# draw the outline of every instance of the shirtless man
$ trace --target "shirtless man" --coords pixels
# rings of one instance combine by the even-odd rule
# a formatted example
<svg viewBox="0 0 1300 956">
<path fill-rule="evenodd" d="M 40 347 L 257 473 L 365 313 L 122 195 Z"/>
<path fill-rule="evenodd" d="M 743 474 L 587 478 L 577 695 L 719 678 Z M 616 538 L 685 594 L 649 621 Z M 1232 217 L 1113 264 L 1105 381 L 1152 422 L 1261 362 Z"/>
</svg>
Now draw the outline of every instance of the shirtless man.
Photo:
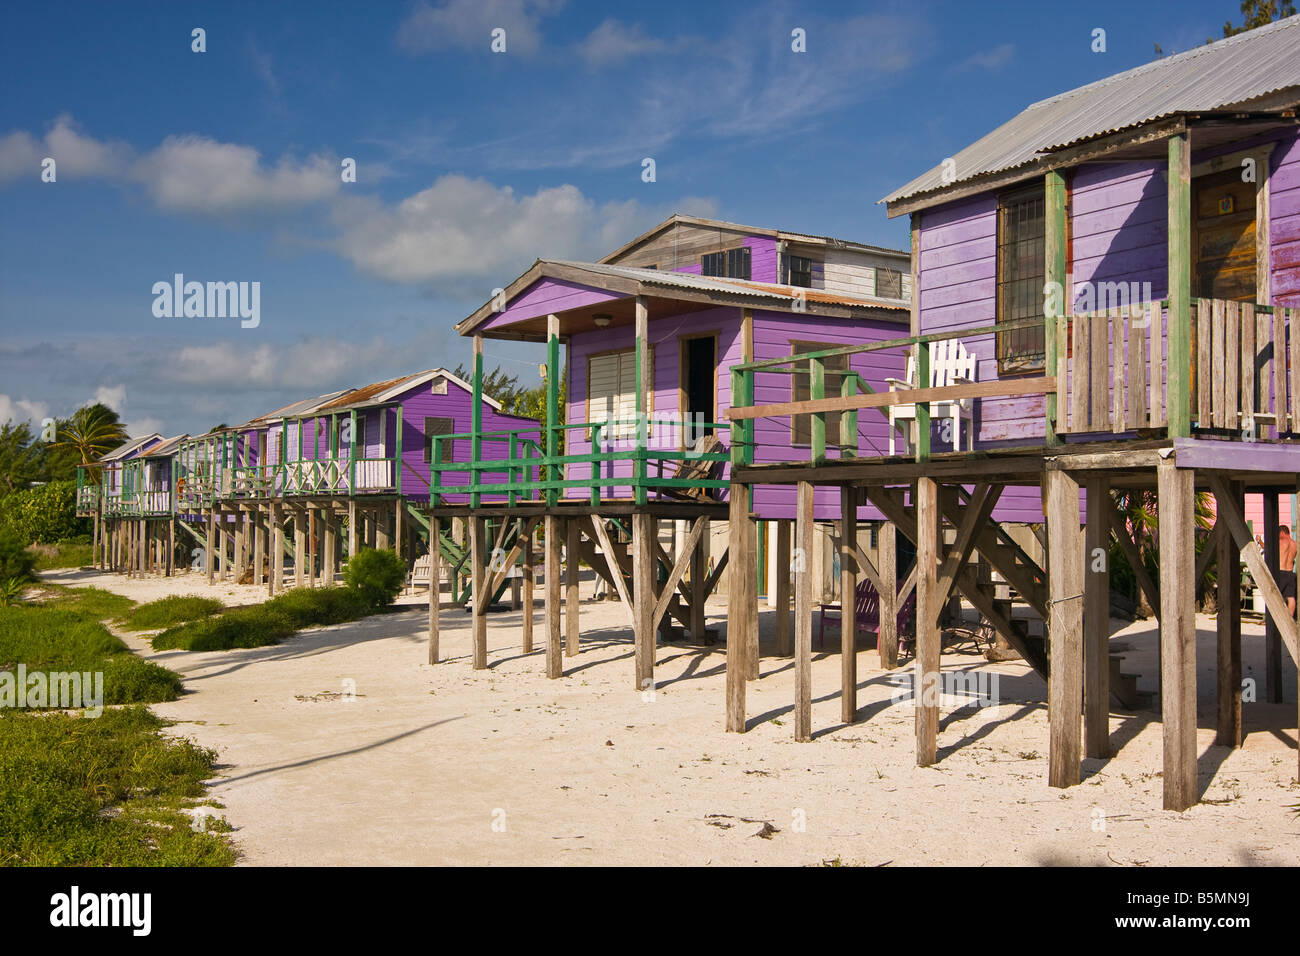
<svg viewBox="0 0 1300 956">
<path fill-rule="evenodd" d="M 1282 525 L 1279 530 L 1279 584 L 1282 594 L 1287 601 L 1290 615 L 1294 618 L 1296 612 L 1297 592 L 1296 560 L 1298 547 L 1296 540 L 1292 538 L 1288 526 Z"/>
</svg>

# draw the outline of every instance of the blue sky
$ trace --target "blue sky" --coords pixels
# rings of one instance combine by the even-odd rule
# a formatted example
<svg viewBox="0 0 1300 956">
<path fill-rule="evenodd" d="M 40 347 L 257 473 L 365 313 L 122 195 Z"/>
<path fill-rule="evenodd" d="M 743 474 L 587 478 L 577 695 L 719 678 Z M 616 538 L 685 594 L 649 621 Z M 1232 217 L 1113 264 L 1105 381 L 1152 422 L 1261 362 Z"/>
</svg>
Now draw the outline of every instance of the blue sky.
<svg viewBox="0 0 1300 956">
<path fill-rule="evenodd" d="M 135 431 L 200 432 L 219 422 L 237 423 L 298 398 L 468 359 L 469 347 L 450 328 L 538 258 L 596 258 L 676 211 L 904 248 L 906 220 L 888 220 L 876 200 L 1037 100 L 1153 59 L 1156 42 L 1169 54 L 1202 43 L 1238 15 L 1236 0 L 1165 3 L 711 3 L 603 4 L 556 0 L 431 0 L 413 3 L 22 4 L 6 9 L 0 56 L 0 421 L 63 415 L 95 397 L 110 402 Z M 260 282 L 260 325 L 243 329 L 236 318 L 156 318 L 152 285 L 177 273 L 189 280 Z M 538 354 L 532 346 L 488 342 L 486 357 L 535 381 Z M 356 160 L 356 183 L 341 182 L 343 159 Z M 56 159 L 56 182 L 40 181 L 45 157 Z M 793 29 L 806 30 L 806 53 L 791 51 Z M 656 182 L 641 181 L 645 157 L 656 160 Z M 195 27 L 205 30 L 206 53 L 191 51 Z M 1106 52 L 1091 51 L 1095 28 L 1106 30 Z M 490 50 L 496 27 L 505 28 L 505 53 Z"/>
</svg>

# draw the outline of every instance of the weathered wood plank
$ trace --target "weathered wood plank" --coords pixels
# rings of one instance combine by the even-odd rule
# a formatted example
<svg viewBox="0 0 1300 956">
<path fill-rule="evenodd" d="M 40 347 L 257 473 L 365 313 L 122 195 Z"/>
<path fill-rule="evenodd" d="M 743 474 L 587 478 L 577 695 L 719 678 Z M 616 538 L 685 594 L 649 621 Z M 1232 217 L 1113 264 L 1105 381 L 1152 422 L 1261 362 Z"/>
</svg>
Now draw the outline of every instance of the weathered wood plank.
<svg viewBox="0 0 1300 956">
<path fill-rule="evenodd" d="M 880 667 L 887 670 L 897 668 L 898 648 L 897 613 L 898 609 L 896 588 L 897 574 L 897 529 L 893 521 L 886 521 L 879 528 L 877 558 L 880 577 L 879 598 L 879 628 L 877 636 L 877 647 Z"/>
<path fill-rule="evenodd" d="M 636 688 L 644 691 L 653 688 L 656 641 L 653 614 L 656 603 L 655 585 L 656 561 L 654 554 L 655 518 L 641 511 L 632 515 L 632 540 L 633 571 L 632 594 L 634 609 L 634 649 Z"/>
<path fill-rule="evenodd" d="M 1287 308 L 1285 310 L 1289 330 L 1290 352 L 1290 398 L 1291 432 L 1300 435 L 1300 308 Z"/>
<path fill-rule="evenodd" d="M 1254 416 L 1257 409 L 1256 401 L 1257 393 L 1255 373 L 1256 352 L 1255 345 L 1255 326 L 1253 305 L 1246 303 L 1239 303 L 1239 324 L 1241 343 L 1241 407 L 1242 417 L 1241 428 L 1246 429 L 1254 429 Z"/>
<path fill-rule="evenodd" d="M 1164 391 L 1165 370 L 1163 332 L 1163 310 L 1160 302 L 1151 302 L 1148 308 L 1148 327 L 1150 356 L 1148 366 L 1150 373 L 1150 427 L 1161 428 L 1167 426 L 1167 417 L 1165 412 Z"/>
<path fill-rule="evenodd" d="M 544 519 L 544 562 L 545 612 L 547 624 L 546 669 L 548 680 L 563 677 L 561 605 L 562 598 L 561 571 L 561 520 L 549 513 Z"/>
<path fill-rule="evenodd" d="M 756 583 L 747 587 L 747 582 L 753 582 L 755 553 L 748 545 L 753 522 L 749 515 L 747 486 L 732 481 L 729 492 L 728 560 L 729 564 L 726 663 L 726 731 L 731 732 L 744 732 L 746 728 L 745 709 L 745 696 L 747 675 L 746 654 L 750 630 L 757 630 L 756 593 L 751 597 L 750 590 L 756 590 Z"/>
<path fill-rule="evenodd" d="M 815 542 L 814 485 L 805 480 L 797 485 L 796 528 L 796 547 L 803 560 L 796 560 L 795 583 L 795 684 L 794 739 L 803 743 L 811 740 L 811 644 L 814 578 L 811 559 Z"/>
<path fill-rule="evenodd" d="M 1287 345 L 1285 319 L 1282 308 L 1275 309 L 1272 318 L 1272 334 L 1273 354 L 1272 358 L 1273 382 L 1272 409 L 1276 415 L 1275 422 L 1274 437 L 1280 437 L 1287 429 L 1288 404 L 1287 399 Z"/>
<path fill-rule="evenodd" d="M 1058 354 L 1057 361 L 1057 386 L 1056 431 L 1061 432 L 1069 430 L 1070 424 L 1067 382 L 1073 363 L 1069 356 L 1068 336 L 1069 324 L 1066 314 L 1062 314 L 1057 317 L 1056 349 Z"/>
<path fill-rule="evenodd" d="M 565 522 L 566 530 L 565 571 L 565 657 L 578 656 L 580 631 L 579 560 L 580 528 L 578 520 L 568 518 Z"/>
<path fill-rule="evenodd" d="M 1073 316 L 1072 327 L 1072 351 L 1071 358 L 1072 374 L 1070 384 L 1070 429 L 1074 432 L 1088 431 L 1090 410 L 1089 389 L 1091 378 L 1091 370 L 1089 336 L 1089 314 L 1085 313 Z"/>
<path fill-rule="evenodd" d="M 1056 381 L 1052 378 L 1043 376 L 1018 379 L 997 379 L 984 382 L 888 392 L 878 392 L 803 401 L 730 408 L 725 413 L 726 418 L 732 421 L 871 408 L 886 408 L 893 405 L 975 398 L 997 398 L 1044 394 L 1056 390 Z"/>
<path fill-rule="evenodd" d="M 527 523 L 523 538 L 521 551 L 522 563 L 522 581 L 521 585 L 523 606 L 521 650 L 523 654 L 531 654 L 533 650 L 534 626 L 535 579 L 536 575 L 535 563 L 534 534 L 537 522 Z"/>
<path fill-rule="evenodd" d="M 1046 472 L 1044 478 L 1048 540 L 1049 605 L 1048 628 L 1051 666 L 1049 676 L 1049 786 L 1071 787 L 1081 781 L 1082 734 L 1080 717 L 1083 705 L 1083 558 L 1079 516 L 1079 486 L 1067 473 L 1054 469 Z"/>
<path fill-rule="evenodd" d="M 1108 336 L 1109 325 L 1107 311 L 1099 310 L 1089 321 L 1090 328 L 1091 350 L 1090 362 L 1092 371 L 1091 392 L 1091 430 L 1098 431 L 1109 430 L 1110 397 L 1109 390 L 1111 376 L 1110 371 Z"/>
<path fill-rule="evenodd" d="M 1128 345 L 1127 359 L 1128 363 L 1128 412 L 1127 421 L 1130 429 L 1145 428 L 1149 423 L 1146 365 L 1148 360 L 1145 329 L 1141 321 L 1134 321 L 1134 316 L 1131 312 L 1126 320 Z"/>
<path fill-rule="evenodd" d="M 1088 758 L 1103 758 L 1109 756 L 1109 696 L 1110 578 L 1109 559 L 1110 524 L 1107 517 L 1111 502 L 1107 479 L 1094 478 L 1087 481 L 1087 489 L 1083 626 L 1084 681 L 1083 686 L 1084 726 L 1084 752 Z"/>
<path fill-rule="evenodd" d="M 1241 403 L 1240 392 L 1241 370 L 1240 350 L 1241 346 L 1240 313 L 1239 304 L 1234 301 L 1220 302 L 1224 315 L 1225 332 L 1224 345 L 1224 427 L 1230 430 L 1238 430 L 1241 426 L 1240 413 Z"/>
<path fill-rule="evenodd" d="M 1121 433 L 1128 427 L 1125 412 L 1125 355 L 1124 314 L 1127 310 L 1116 307 L 1111 310 L 1110 320 L 1111 332 L 1111 410 L 1112 432 Z"/>
<path fill-rule="evenodd" d="M 778 655 L 790 657 L 793 653 L 793 639 L 791 613 L 791 583 L 790 579 L 792 523 L 787 520 L 776 520 L 776 610 L 777 614 L 776 627 L 776 650 Z"/>
<path fill-rule="evenodd" d="M 841 578 L 840 582 L 841 608 L 841 719 L 846 724 L 854 723 L 857 708 L 856 593 L 858 574 L 857 553 L 857 489 L 846 485 L 841 487 L 841 531 L 840 554 Z"/>
<path fill-rule="evenodd" d="M 1226 412 L 1225 389 L 1227 380 L 1225 362 L 1227 353 L 1225 339 L 1225 304 L 1223 300 L 1214 299 L 1211 308 L 1211 321 L 1212 353 L 1211 357 L 1212 399 L 1211 422 L 1213 428 L 1226 428 Z"/>
<path fill-rule="evenodd" d="M 490 599 L 487 589 L 486 558 L 484 551 L 484 544 L 486 536 L 486 521 L 481 518 L 471 518 L 469 524 L 469 559 L 472 582 L 472 611 L 473 669 L 487 669 L 487 655 L 486 614 Z"/>
<path fill-rule="evenodd" d="M 1194 470 L 1177 468 L 1173 460 L 1163 460 L 1157 465 L 1162 610 L 1160 632 L 1161 662 L 1161 710 L 1164 744 L 1164 809 L 1184 811 L 1197 802 L 1195 622 L 1194 541 Z"/>
<path fill-rule="evenodd" d="M 937 759 L 938 706 L 941 690 L 940 657 L 942 642 L 937 620 L 940 610 L 937 575 L 940 520 L 936 482 L 929 478 L 919 478 L 915 490 L 917 533 L 917 585 L 916 654 L 913 687 L 915 711 L 916 756 L 917 766 L 931 766 Z"/>
<path fill-rule="evenodd" d="M 1197 425 L 1202 428 L 1209 427 L 1212 421 L 1213 411 L 1212 362 L 1213 334 L 1211 301 L 1201 297 L 1196 304 L 1196 366 L 1197 376 L 1195 384 Z"/>
</svg>

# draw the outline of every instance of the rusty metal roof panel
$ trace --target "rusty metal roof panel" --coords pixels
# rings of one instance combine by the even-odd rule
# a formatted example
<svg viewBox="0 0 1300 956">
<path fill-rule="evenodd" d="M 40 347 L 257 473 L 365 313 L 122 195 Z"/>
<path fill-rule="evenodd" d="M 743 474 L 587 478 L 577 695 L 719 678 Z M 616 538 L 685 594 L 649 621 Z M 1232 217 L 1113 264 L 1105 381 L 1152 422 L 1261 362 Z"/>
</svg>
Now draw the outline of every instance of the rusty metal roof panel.
<svg viewBox="0 0 1300 956">
<path fill-rule="evenodd" d="M 1262 96 L 1300 86 L 1300 14 L 1178 55 L 1158 60 L 1035 103 L 952 157 L 954 179 L 945 183 L 942 163 L 885 197 L 881 202 L 893 202 L 1027 164 L 1043 153 L 1180 114 L 1212 112 L 1245 105 Z"/>
</svg>

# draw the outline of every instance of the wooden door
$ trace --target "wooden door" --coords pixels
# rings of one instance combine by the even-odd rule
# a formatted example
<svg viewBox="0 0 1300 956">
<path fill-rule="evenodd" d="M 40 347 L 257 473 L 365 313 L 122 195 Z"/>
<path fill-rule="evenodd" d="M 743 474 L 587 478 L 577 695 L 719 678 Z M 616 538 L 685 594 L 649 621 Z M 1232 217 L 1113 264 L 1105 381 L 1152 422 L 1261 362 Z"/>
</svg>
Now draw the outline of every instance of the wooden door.
<svg viewBox="0 0 1300 956">
<path fill-rule="evenodd" d="M 1256 183 L 1243 182 L 1240 169 L 1233 169 L 1198 177 L 1192 183 L 1192 270 L 1193 296 L 1252 302 L 1257 301 L 1256 244 Z"/>
</svg>

